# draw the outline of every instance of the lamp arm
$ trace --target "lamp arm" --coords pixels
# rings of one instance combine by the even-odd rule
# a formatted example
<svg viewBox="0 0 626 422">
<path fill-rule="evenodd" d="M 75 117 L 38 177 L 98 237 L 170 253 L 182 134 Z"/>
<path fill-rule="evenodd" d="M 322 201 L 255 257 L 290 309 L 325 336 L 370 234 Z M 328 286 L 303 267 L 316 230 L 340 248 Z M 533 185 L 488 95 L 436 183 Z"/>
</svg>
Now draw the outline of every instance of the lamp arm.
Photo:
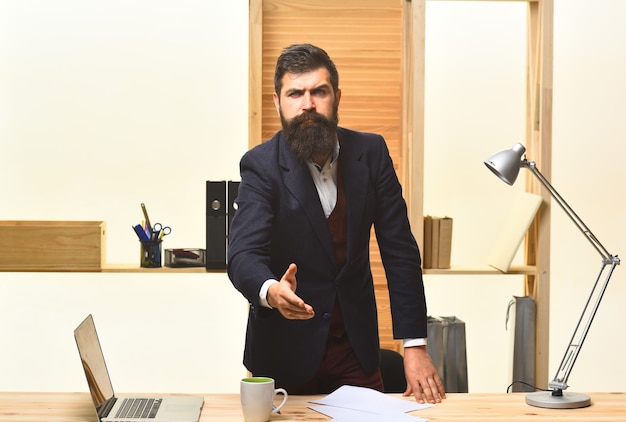
<svg viewBox="0 0 626 422">
<path fill-rule="evenodd" d="M 541 173 L 537 168 L 535 162 L 524 159 L 521 162 L 521 167 L 526 167 L 533 173 L 574 223 L 581 232 L 589 241 L 602 257 L 604 262 L 609 263 L 612 261 L 612 256 L 580 218 L 549 182 Z"/>
<path fill-rule="evenodd" d="M 614 269 L 620 263 L 619 258 L 615 257 L 613 261 L 610 265 L 604 261 L 591 291 L 565 353 L 553 380 L 549 382 L 549 388 L 553 389 L 553 395 L 562 395 L 562 391 L 568 388 L 567 381 L 578 356 L 607 287 Z M 599 287 L 599 282 L 603 274 L 608 267 L 608 272 L 605 277 L 603 282 Z M 590 309 L 590 304 L 595 296 L 594 306 Z M 581 325 L 587 314 L 586 322 L 583 326 Z"/>
<path fill-rule="evenodd" d="M 556 396 L 563 395 L 562 391 L 568 388 L 567 381 L 578 356 L 607 287 L 615 267 L 620 264 L 620 259 L 615 255 L 611 255 L 584 223 L 536 167 L 536 163 L 525 159 L 521 160 L 521 167 L 526 167 L 535 175 L 569 217 L 602 257 L 602 265 L 575 329 L 565 353 L 554 378 L 549 384 L 549 388 L 553 389 L 552 394 Z M 608 267 L 608 271 L 601 285 L 599 283 L 603 274 Z M 582 324 L 587 315 L 585 325 Z"/>
</svg>

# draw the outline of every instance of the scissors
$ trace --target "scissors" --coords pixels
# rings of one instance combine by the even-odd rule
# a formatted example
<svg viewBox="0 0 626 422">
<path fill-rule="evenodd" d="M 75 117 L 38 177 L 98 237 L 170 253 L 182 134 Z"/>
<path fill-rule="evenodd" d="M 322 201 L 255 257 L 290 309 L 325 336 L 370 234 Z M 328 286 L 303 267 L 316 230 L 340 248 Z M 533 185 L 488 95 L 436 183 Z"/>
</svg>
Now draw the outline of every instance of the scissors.
<svg viewBox="0 0 626 422">
<path fill-rule="evenodd" d="M 153 225 L 152 231 L 153 229 L 154 238 L 157 239 L 161 239 L 165 236 L 170 234 L 172 230 L 171 227 L 167 226 L 162 226 L 162 224 L 158 222 Z"/>
</svg>

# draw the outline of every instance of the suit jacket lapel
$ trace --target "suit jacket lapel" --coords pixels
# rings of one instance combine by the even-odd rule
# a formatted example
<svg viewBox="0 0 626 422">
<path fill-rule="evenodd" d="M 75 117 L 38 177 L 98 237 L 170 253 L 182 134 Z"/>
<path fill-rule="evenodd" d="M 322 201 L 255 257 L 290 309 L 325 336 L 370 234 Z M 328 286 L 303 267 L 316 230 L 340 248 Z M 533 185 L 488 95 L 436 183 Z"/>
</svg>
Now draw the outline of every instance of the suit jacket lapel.
<svg viewBox="0 0 626 422">
<path fill-rule="evenodd" d="M 358 148 L 354 148 L 359 144 L 354 142 L 346 141 L 342 135 L 342 131 L 339 131 L 340 152 L 339 159 L 339 171 L 342 172 L 347 206 L 347 262 L 350 262 L 351 255 L 353 252 L 352 241 L 358 237 L 355 231 L 360 227 L 364 212 L 369 184 L 369 169 L 361 162 L 362 156 L 362 151 Z"/>
<path fill-rule="evenodd" d="M 317 191 L 311 177 L 310 171 L 307 165 L 295 158 L 286 145 L 281 134 L 279 141 L 279 164 L 283 173 L 284 184 L 293 196 L 297 199 L 301 206 L 320 242 L 322 247 L 326 252 L 332 263 L 336 266 L 336 260 L 328 226 L 319 198 Z M 294 233 L 295 237 L 299 234 Z"/>
</svg>

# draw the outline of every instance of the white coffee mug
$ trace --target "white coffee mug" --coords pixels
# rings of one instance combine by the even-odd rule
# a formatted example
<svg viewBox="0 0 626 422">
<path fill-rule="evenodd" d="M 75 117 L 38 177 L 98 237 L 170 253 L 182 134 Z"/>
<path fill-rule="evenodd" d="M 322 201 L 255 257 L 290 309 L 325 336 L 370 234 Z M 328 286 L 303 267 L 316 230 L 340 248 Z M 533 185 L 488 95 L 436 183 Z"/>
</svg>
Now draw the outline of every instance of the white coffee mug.
<svg viewBox="0 0 626 422">
<path fill-rule="evenodd" d="M 281 388 L 275 389 L 275 384 L 274 379 L 266 377 L 249 377 L 241 379 L 240 388 L 240 396 L 244 418 L 246 422 L 264 422 L 269 421 L 272 412 L 279 412 L 286 402 L 288 397 L 287 392 Z M 275 394 L 282 393 L 284 397 L 280 405 L 276 406 L 273 405 Z"/>
</svg>

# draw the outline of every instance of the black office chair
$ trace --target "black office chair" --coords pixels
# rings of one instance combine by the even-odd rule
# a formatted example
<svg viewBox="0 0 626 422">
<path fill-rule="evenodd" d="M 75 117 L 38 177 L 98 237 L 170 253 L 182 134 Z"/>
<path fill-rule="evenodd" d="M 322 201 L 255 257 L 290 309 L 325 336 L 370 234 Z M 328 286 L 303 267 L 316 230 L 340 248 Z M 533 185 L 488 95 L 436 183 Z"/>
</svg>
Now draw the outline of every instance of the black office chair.
<svg viewBox="0 0 626 422">
<path fill-rule="evenodd" d="M 385 393 L 404 393 L 407 386 L 404 369 L 403 355 L 395 351 L 386 349 L 380 349 L 380 367 Z"/>
</svg>

